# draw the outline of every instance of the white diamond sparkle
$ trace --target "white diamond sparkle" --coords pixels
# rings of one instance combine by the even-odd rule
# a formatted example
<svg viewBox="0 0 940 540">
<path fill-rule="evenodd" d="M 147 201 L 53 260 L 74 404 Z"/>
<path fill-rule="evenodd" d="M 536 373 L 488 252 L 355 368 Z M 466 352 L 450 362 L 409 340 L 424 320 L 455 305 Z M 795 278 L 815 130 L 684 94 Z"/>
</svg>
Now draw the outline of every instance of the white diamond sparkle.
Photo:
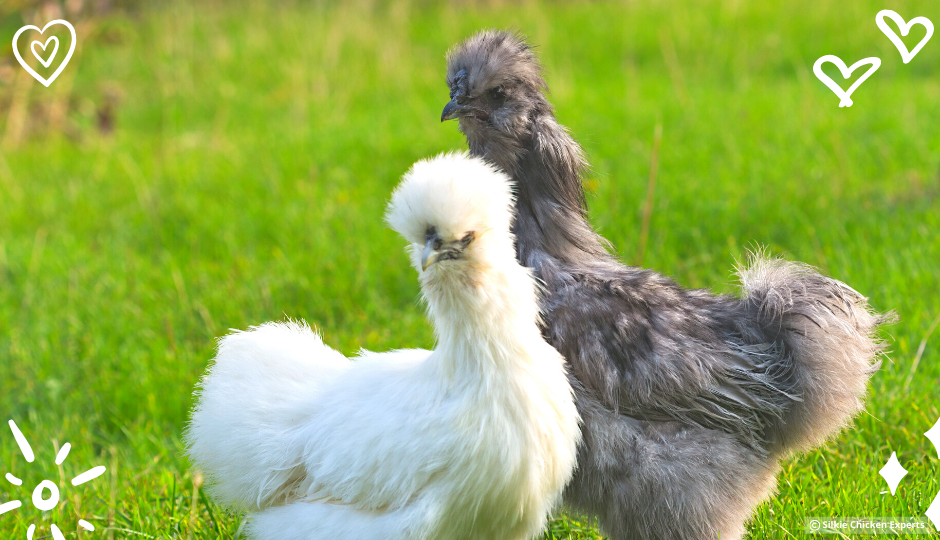
<svg viewBox="0 0 940 540">
<path fill-rule="evenodd" d="M 908 471 L 902 467 L 897 459 L 896 452 L 892 452 L 892 454 L 886 465 L 878 473 L 884 478 L 888 485 L 892 496 L 895 494 L 897 487 L 900 482 L 908 473 Z"/>
<path fill-rule="evenodd" d="M 940 457 L 940 417 L 937 421 L 932 428 L 925 433 L 925 436 L 932 442 L 938 453 L 938 457 Z"/>
<path fill-rule="evenodd" d="M 925 514 L 933 523 L 936 528 L 940 531 L 940 493 L 939 491 L 936 497 L 928 509 Z"/>
<path fill-rule="evenodd" d="M 936 497 L 928 508 L 925 514 L 933 523 L 936 528 L 940 531 L 940 493 L 939 491 Z M 932 442 L 940 457 L 940 418 L 939 418 L 932 428 L 925 433 L 925 436 Z"/>
</svg>

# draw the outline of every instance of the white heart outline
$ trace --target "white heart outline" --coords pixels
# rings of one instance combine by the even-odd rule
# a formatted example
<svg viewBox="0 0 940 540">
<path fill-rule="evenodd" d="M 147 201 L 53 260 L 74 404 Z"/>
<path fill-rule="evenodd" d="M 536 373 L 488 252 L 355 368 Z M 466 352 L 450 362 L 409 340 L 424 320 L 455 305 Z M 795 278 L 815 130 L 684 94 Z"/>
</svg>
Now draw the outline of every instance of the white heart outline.
<svg viewBox="0 0 940 540">
<path fill-rule="evenodd" d="M 934 31 L 933 23 L 927 18 L 922 16 L 916 17 L 907 22 L 897 13 L 888 9 L 879 11 L 876 17 L 876 24 L 879 28 L 889 39 L 893 43 L 900 53 L 904 64 L 909 63 L 929 40 L 932 36 Z M 898 26 L 904 36 L 908 35 L 913 25 L 920 24 L 924 26 L 927 31 L 926 35 L 913 50 L 909 51 L 894 30 L 887 25 L 885 21 L 885 17 L 891 18 Z"/>
<path fill-rule="evenodd" d="M 56 36 L 51 36 L 44 44 L 39 42 L 38 40 L 32 41 L 30 49 L 33 54 L 45 68 L 48 68 L 54 59 L 57 53 L 59 42 Z M 54 41 L 55 45 L 53 51 L 48 60 L 43 60 L 41 56 L 36 51 L 35 46 L 40 45 L 44 53 L 50 41 Z"/>
<path fill-rule="evenodd" d="M 865 58 L 855 63 L 850 67 L 846 67 L 846 64 L 838 57 L 834 55 L 825 55 L 817 60 L 814 65 L 813 70 L 816 77 L 833 91 L 840 99 L 839 107 L 850 107 L 854 104 L 850 97 L 853 92 L 869 77 L 881 66 L 881 59 L 876 57 Z M 859 78 L 847 91 L 843 91 L 841 87 L 836 83 L 822 71 L 822 65 L 826 62 L 831 62 L 839 68 L 845 79 L 848 79 L 851 75 L 859 66 L 871 63 L 872 67 Z"/>
<path fill-rule="evenodd" d="M 66 66 L 74 52 L 77 40 L 76 34 L 73 26 L 67 21 L 63 19 L 58 19 L 48 22 L 41 30 L 33 25 L 27 25 L 19 29 L 13 37 L 13 51 L 17 60 L 24 69 L 38 81 L 48 88 L 54 80 L 59 76 Z M 69 50 L 61 65 L 57 69 L 48 79 L 42 77 L 24 61 L 19 52 L 17 45 L 18 38 L 25 30 L 34 29 L 43 34 L 45 30 L 55 24 L 62 24 L 67 27 L 70 31 L 72 38 Z"/>
</svg>

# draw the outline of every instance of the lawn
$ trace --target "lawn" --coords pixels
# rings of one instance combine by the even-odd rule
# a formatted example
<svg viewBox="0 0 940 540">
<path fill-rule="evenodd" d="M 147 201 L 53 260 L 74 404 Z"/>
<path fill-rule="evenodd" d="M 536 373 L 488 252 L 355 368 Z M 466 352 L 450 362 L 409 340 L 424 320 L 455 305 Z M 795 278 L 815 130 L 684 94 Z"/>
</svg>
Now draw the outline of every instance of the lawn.
<svg viewBox="0 0 940 540">
<path fill-rule="evenodd" d="M 547 4 L 504 2 L 450 6 L 421 2 L 170 2 L 109 12 L 79 25 L 79 47 L 64 74 L 47 89 L 26 76 L 12 58 L 10 37 L 25 21 L 15 13 L 0 13 L 0 135 L 0 471 L 23 479 L 21 488 L 0 479 L 0 503 L 21 498 L 25 506 L 0 516 L 2 538 L 23 538 L 32 522 L 46 538 L 54 522 L 71 538 L 234 538 L 242 518 L 212 504 L 189 472 L 180 441 L 196 384 L 213 354 L 215 339 L 232 329 L 286 317 L 306 319 L 342 352 L 434 346 L 402 240 L 381 221 L 389 193 L 411 162 L 466 145 L 455 124 L 438 122 L 449 93 L 444 83 L 444 52 L 480 27 L 514 27 L 538 44 L 558 117 L 584 146 L 593 167 L 586 183 L 592 221 L 622 257 L 672 276 L 685 286 L 735 293 L 732 269 L 753 245 L 814 265 L 865 294 L 878 310 L 895 310 L 901 319 L 883 332 L 891 350 L 872 382 L 867 412 L 821 449 L 785 461 L 776 496 L 758 508 L 749 527 L 752 538 L 803 538 L 805 517 L 922 516 L 940 488 L 940 459 L 924 434 L 940 417 L 940 329 L 930 335 L 940 314 L 940 38 L 935 36 L 908 65 L 875 24 L 875 14 L 885 7 L 940 23 L 937 1 L 807 0 L 788 2 L 697 1 Z M 854 93 L 850 109 L 812 75 L 813 61 L 829 53 L 850 63 L 870 55 L 882 58 L 881 68 Z M 663 129 L 647 246 L 639 251 L 655 127 Z M 600 539 L 586 518 L 558 516 L 545 538 Z M 58 482 L 65 504 L 41 514 L 28 500 L 33 487 L 46 477 Z M 877 472 L 894 450 L 909 474 L 892 497 Z M 24 461 L 5 422 L 13 418 L 37 451 L 34 464 Z M 67 480 L 97 464 L 109 467 L 104 475 L 76 489 Z M 58 447 L 72 443 L 70 457 L 58 468 L 53 461 Z M 96 525 L 96 533 L 75 533 L 79 517 Z M 912 47 L 923 28 L 904 40 Z M 842 82 L 832 64 L 825 71 Z"/>
</svg>

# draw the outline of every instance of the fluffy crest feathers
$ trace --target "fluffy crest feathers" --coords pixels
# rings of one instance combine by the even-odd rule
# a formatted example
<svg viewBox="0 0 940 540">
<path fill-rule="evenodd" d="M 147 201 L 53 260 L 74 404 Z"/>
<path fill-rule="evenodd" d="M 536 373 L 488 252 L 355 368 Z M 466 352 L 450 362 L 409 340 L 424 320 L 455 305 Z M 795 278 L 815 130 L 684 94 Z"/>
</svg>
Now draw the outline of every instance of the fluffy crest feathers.
<svg viewBox="0 0 940 540">
<path fill-rule="evenodd" d="M 428 229 L 434 227 L 438 235 L 445 240 L 458 238 L 471 231 L 480 232 L 491 228 L 508 235 L 512 218 L 513 205 L 512 184 L 510 178 L 493 166 L 479 158 L 469 157 L 467 153 L 449 153 L 416 162 L 405 175 L 393 194 L 386 216 L 387 223 L 411 243 L 424 244 Z"/>
<path fill-rule="evenodd" d="M 498 30 L 484 30 L 472 36 L 449 51 L 447 55 L 447 83 L 450 88 L 461 87 L 465 95 L 476 95 L 492 87 L 510 82 L 523 84 L 535 90 L 541 90 L 546 87 L 536 55 L 522 34 Z"/>
</svg>

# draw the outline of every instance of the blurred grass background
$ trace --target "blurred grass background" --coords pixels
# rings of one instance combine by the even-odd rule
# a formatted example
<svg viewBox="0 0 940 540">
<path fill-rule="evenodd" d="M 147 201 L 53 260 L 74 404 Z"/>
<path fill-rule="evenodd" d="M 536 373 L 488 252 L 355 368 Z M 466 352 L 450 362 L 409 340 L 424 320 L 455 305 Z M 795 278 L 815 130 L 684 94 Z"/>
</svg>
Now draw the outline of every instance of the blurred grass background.
<svg viewBox="0 0 940 540">
<path fill-rule="evenodd" d="M 884 332 L 892 352 L 873 380 L 867 413 L 823 449 L 786 461 L 776 496 L 758 509 L 750 526 L 752 538 L 802 538 L 806 516 L 922 516 L 940 487 L 940 461 L 924 434 L 940 415 L 940 331 L 931 334 L 940 314 L 940 42 L 936 37 L 907 66 L 873 20 L 883 7 L 940 21 L 940 5 L 933 1 L 805 0 L 784 3 L 702 0 L 572 3 L 298 2 L 7 2 L 0 13 L 0 420 L 15 419 L 37 452 L 36 463 L 26 464 L 6 427 L 0 427 L 0 474 L 11 473 L 26 481 L 21 488 L 0 480 L 0 503 L 22 498 L 24 507 L 0 517 L 3 538 L 23 538 L 30 522 L 40 524 L 39 538 L 55 523 L 72 538 L 233 538 L 241 519 L 211 504 L 196 487 L 181 452 L 180 435 L 192 403 L 191 392 L 213 354 L 214 340 L 228 331 L 287 316 L 306 319 L 343 352 L 433 345 L 401 239 L 382 224 L 385 202 L 400 175 L 417 159 L 466 145 L 455 123 L 438 123 L 447 98 L 443 54 L 454 43 L 483 27 L 516 27 L 538 44 L 558 117 L 584 146 L 594 167 L 587 181 L 592 220 L 627 263 L 639 260 L 689 286 L 734 293 L 732 267 L 755 244 L 812 265 L 860 290 L 880 310 L 897 309 L 901 321 Z M 18 27 L 63 17 L 76 25 L 79 46 L 66 71 L 47 89 L 17 66 L 9 42 Z M 849 109 L 811 74 L 814 60 L 833 53 L 847 62 L 878 55 L 883 66 L 855 92 Z M 637 253 L 655 126 L 663 132 L 647 247 Z M 33 486 L 46 477 L 58 481 L 66 504 L 42 514 L 27 501 Z M 599 538 L 585 519 L 558 517 L 546 538 Z M 894 450 L 909 474 L 892 498 L 877 473 Z M 67 480 L 99 463 L 110 468 L 103 477 L 76 489 Z M 52 464 L 56 448 L 67 441 L 75 447 L 61 468 Z M 93 533 L 75 532 L 81 516 L 100 529 Z M 924 32 L 918 27 L 905 40 L 911 47 Z"/>
</svg>

